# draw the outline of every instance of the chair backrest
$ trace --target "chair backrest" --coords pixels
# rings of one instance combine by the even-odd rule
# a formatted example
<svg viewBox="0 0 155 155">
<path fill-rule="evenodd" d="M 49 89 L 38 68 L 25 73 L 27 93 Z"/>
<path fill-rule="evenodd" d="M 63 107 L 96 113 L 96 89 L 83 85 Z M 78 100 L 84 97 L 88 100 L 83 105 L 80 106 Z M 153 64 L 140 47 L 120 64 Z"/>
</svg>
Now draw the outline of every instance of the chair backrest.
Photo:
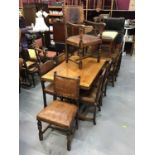
<svg viewBox="0 0 155 155">
<path fill-rule="evenodd" d="M 64 16 L 65 22 L 69 22 L 79 24 L 84 22 L 84 10 L 82 5 L 76 6 L 78 5 L 65 5 L 64 8 Z"/>
<path fill-rule="evenodd" d="M 63 97 L 75 100 L 78 100 L 79 98 L 79 91 L 80 79 L 79 77 L 76 79 L 65 77 L 64 77 L 57 75 L 56 71 L 54 74 L 54 91 L 56 95 L 56 96 Z"/>
<path fill-rule="evenodd" d="M 35 39 L 34 41 L 35 47 L 40 48 L 44 47 L 43 46 L 42 38 L 38 38 L 40 39 Z"/>
<path fill-rule="evenodd" d="M 56 58 L 56 63 L 57 65 L 64 61 L 65 59 L 65 53 L 63 53 L 59 54 Z"/>
<path fill-rule="evenodd" d="M 107 61 L 105 65 L 106 71 L 106 78 L 108 78 L 110 71 L 111 66 L 112 64 L 112 60 L 108 60 L 110 61 Z"/>
<path fill-rule="evenodd" d="M 39 65 L 39 75 L 41 76 L 45 74 L 53 68 L 55 67 L 54 61 L 49 60 L 44 63 Z"/>
<path fill-rule="evenodd" d="M 106 24 L 106 25 L 105 29 L 108 30 L 112 30 L 116 31 L 120 33 L 123 33 L 124 31 L 125 18 L 123 17 L 118 17 L 120 18 L 116 17 L 110 17 L 106 19 L 104 19 L 104 21 Z"/>
<path fill-rule="evenodd" d="M 65 33 L 66 37 L 72 36 L 75 35 L 79 35 L 79 28 L 81 27 L 77 26 L 73 26 L 73 24 L 82 24 L 84 21 L 84 12 L 83 7 L 82 5 L 76 6 L 78 5 L 65 5 L 64 8 L 64 19 L 66 27 L 65 29 L 66 31 Z"/>
<path fill-rule="evenodd" d="M 99 77 L 99 81 L 97 89 L 96 101 L 97 103 L 101 95 L 102 91 L 103 84 L 105 79 L 106 73 L 106 68 L 104 68 L 101 75 Z"/>
<path fill-rule="evenodd" d="M 29 56 L 30 59 L 33 60 L 37 60 L 37 55 L 35 50 L 33 49 L 27 49 Z"/>
</svg>

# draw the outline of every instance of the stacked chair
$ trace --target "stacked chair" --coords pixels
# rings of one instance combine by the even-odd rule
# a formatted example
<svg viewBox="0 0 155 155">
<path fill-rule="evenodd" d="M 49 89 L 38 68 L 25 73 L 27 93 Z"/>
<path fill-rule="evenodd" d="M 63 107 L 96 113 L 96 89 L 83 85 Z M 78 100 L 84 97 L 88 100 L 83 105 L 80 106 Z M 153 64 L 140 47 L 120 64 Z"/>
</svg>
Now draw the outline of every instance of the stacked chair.
<svg viewBox="0 0 155 155">
<path fill-rule="evenodd" d="M 104 24 L 100 23 L 97 23 L 88 21 L 84 21 L 84 10 L 82 5 L 78 5 L 80 6 L 65 6 L 64 8 L 64 12 L 66 32 L 66 42 L 65 40 L 66 48 L 65 46 L 66 52 L 66 62 L 70 61 L 74 62 L 78 64 L 80 69 L 82 69 L 82 60 L 90 56 L 94 56 L 97 58 L 97 62 L 101 61 L 100 60 L 101 45 L 102 41 L 99 35 L 98 37 L 95 32 L 96 32 L 97 27 L 99 29 L 101 33 L 103 26 L 104 28 Z M 87 50 L 89 46 L 93 46 L 94 45 L 98 46 L 98 50 L 88 54 L 88 52 Z M 70 57 L 71 53 L 75 53 L 73 52 L 77 51 L 77 58 L 73 59 Z"/>
</svg>

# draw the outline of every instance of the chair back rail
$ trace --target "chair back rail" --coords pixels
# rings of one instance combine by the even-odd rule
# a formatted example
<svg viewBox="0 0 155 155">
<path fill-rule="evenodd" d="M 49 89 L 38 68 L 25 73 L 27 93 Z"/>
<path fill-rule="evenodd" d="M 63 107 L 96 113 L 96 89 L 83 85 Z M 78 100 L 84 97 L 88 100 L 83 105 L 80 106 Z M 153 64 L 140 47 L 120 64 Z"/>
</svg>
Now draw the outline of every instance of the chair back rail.
<svg viewBox="0 0 155 155">
<path fill-rule="evenodd" d="M 64 77 L 57 75 L 56 71 L 54 74 L 54 91 L 56 95 L 56 96 L 68 98 L 75 100 L 78 100 L 79 98 L 79 93 L 80 77 L 79 77 L 76 79 L 65 77 Z"/>
</svg>

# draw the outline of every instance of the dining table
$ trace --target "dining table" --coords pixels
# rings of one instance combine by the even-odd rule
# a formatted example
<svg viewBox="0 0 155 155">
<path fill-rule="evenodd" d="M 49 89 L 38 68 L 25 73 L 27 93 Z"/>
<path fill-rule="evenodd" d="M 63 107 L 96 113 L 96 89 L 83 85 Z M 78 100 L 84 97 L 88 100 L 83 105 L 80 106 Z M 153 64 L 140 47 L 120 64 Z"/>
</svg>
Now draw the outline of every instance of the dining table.
<svg viewBox="0 0 155 155">
<path fill-rule="evenodd" d="M 107 60 L 105 59 L 100 59 L 100 62 L 97 62 L 96 58 L 90 57 L 87 58 L 82 60 L 83 61 L 83 65 L 82 69 L 79 69 L 78 65 L 75 63 L 71 61 L 65 62 L 67 61 L 64 61 L 45 74 L 41 77 L 41 80 L 45 81 L 49 81 L 50 82 L 54 80 L 54 72 L 57 72 L 58 75 L 65 77 L 71 78 L 75 78 L 80 77 L 80 89 L 89 90 L 91 87 L 94 81 L 99 74 L 100 72 Z"/>
</svg>

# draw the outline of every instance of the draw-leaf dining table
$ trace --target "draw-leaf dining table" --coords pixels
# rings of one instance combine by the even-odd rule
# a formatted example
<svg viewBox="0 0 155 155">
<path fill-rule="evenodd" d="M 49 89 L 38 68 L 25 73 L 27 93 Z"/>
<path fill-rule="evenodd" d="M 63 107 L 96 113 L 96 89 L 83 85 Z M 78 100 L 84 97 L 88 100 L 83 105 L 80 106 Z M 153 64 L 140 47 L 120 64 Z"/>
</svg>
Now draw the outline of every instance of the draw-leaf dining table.
<svg viewBox="0 0 155 155">
<path fill-rule="evenodd" d="M 57 72 L 57 74 L 64 77 L 77 78 L 79 75 L 80 77 L 80 88 L 82 89 L 89 90 L 91 87 L 93 83 L 93 82 L 99 73 L 106 62 L 106 59 L 100 59 L 100 62 L 98 62 L 97 63 L 96 58 L 89 57 L 83 60 L 83 65 L 82 69 L 79 69 L 78 65 L 71 61 L 70 60 L 67 64 L 66 61 L 64 61 L 60 64 L 41 77 L 41 80 L 45 81 L 49 81 L 50 82 L 54 80 L 54 72 Z"/>
</svg>

